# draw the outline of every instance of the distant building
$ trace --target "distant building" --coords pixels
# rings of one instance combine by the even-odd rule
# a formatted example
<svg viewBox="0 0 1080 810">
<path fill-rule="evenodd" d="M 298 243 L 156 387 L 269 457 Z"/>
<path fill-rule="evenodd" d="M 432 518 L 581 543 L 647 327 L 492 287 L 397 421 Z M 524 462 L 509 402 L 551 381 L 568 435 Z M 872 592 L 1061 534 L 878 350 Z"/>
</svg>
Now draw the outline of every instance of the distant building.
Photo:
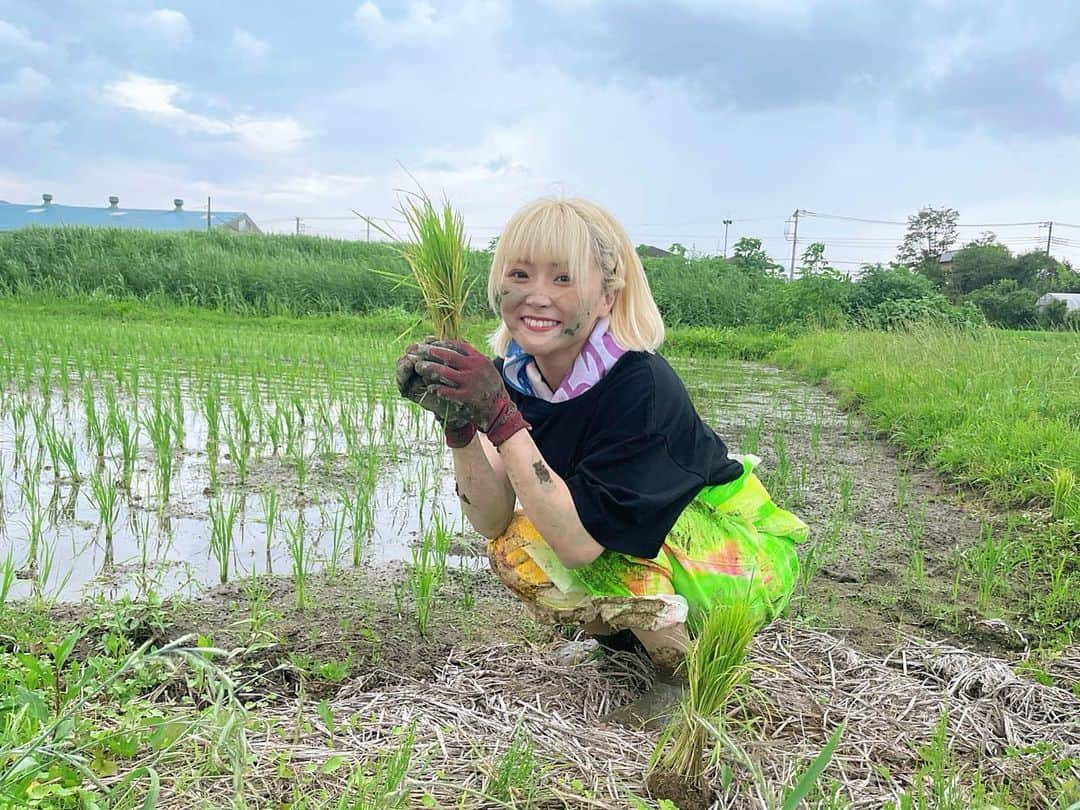
<svg viewBox="0 0 1080 810">
<path fill-rule="evenodd" d="M 1043 295 L 1037 300 L 1035 305 L 1037 309 L 1042 309 L 1050 304 L 1054 301 L 1064 301 L 1066 305 L 1066 311 L 1069 312 L 1080 310 L 1080 293 L 1057 293 L 1051 292 Z"/>
<path fill-rule="evenodd" d="M 0 201 L 0 231 L 7 231 L 35 225 L 46 226 L 73 226 L 112 227 L 158 231 L 190 231 L 207 229 L 207 215 L 205 211 L 185 210 L 183 199 L 174 199 L 172 208 L 164 210 L 120 208 L 118 197 L 111 196 L 107 207 L 70 206 L 52 203 L 52 194 L 42 194 L 43 202 L 39 205 L 16 204 Z M 249 233 L 261 233 L 260 229 L 245 212 L 212 211 L 210 215 L 210 227 Z"/>
<path fill-rule="evenodd" d="M 655 258 L 678 258 L 678 254 L 650 245 L 643 244 L 638 247 L 639 256 Z"/>
<path fill-rule="evenodd" d="M 938 262 L 944 268 L 951 265 L 957 252 L 956 250 L 946 250 L 939 255 Z"/>
</svg>

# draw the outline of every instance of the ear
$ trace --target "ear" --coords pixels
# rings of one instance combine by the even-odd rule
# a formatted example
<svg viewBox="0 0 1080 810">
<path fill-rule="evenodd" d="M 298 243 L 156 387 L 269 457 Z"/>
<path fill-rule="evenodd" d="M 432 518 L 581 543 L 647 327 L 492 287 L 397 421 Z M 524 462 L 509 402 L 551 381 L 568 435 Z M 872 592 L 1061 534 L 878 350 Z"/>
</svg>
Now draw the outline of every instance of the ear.
<svg viewBox="0 0 1080 810">
<path fill-rule="evenodd" d="M 600 297 L 597 303 L 597 317 L 605 317 L 609 315 L 613 307 L 617 292 L 612 290 L 601 293 Z"/>
</svg>

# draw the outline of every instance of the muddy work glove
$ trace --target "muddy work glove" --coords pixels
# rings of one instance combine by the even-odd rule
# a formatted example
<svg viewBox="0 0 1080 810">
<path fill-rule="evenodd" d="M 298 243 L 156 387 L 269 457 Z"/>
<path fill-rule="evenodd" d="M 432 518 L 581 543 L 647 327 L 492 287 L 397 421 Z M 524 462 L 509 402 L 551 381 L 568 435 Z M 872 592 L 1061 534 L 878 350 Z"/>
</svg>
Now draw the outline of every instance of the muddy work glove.
<svg viewBox="0 0 1080 810">
<path fill-rule="evenodd" d="M 476 425 L 463 415 L 461 407 L 456 403 L 438 397 L 430 390 L 430 385 L 415 371 L 415 363 L 420 357 L 417 343 L 406 347 L 406 352 L 397 362 L 395 377 L 398 390 L 402 397 L 416 403 L 433 414 L 444 430 L 447 446 L 451 448 L 459 448 L 467 446 L 476 434 Z"/>
<path fill-rule="evenodd" d="M 489 358 L 464 341 L 435 341 L 422 343 L 417 347 L 419 356 L 414 365 L 415 370 L 430 386 L 429 390 L 439 399 L 458 404 L 462 418 L 468 418 L 482 432 L 486 433 L 493 446 L 498 447 L 516 432 L 530 427 L 511 400 L 499 372 Z"/>
</svg>

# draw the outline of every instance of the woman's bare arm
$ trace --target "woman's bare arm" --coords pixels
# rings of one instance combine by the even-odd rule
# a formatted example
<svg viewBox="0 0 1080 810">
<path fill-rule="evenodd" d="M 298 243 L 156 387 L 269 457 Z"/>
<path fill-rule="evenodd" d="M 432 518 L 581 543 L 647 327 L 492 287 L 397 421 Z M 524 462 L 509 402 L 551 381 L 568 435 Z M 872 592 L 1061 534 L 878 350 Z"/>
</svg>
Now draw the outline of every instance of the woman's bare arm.
<svg viewBox="0 0 1080 810">
<path fill-rule="evenodd" d="M 572 569 L 588 564 L 600 556 L 604 549 L 588 532 L 582 524 L 568 488 L 563 480 L 548 466 L 527 430 L 519 430 L 497 448 L 505 473 L 527 516 L 564 566 Z"/>
<path fill-rule="evenodd" d="M 504 531 L 512 519 L 516 500 L 516 495 L 497 452 L 482 434 L 477 433 L 466 447 L 454 449 L 453 454 L 458 494 L 467 519 L 478 533 L 488 538 L 495 538 Z"/>
</svg>

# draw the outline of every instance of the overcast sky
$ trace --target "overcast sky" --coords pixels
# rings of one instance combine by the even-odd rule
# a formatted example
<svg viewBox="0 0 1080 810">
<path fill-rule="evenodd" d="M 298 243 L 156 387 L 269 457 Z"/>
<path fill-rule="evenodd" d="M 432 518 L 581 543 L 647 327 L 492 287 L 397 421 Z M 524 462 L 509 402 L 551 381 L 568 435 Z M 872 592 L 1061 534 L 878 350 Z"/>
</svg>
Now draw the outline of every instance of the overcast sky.
<svg viewBox="0 0 1080 810">
<path fill-rule="evenodd" d="M 125 207 L 168 208 L 176 196 L 197 207 L 211 194 L 215 210 L 246 210 L 264 230 L 292 230 L 299 215 L 308 233 L 362 236 L 365 230 L 350 210 L 393 217 L 395 189 L 411 186 L 403 165 L 434 195 L 444 192 L 463 213 L 475 246 L 482 246 L 520 204 L 543 194 L 587 196 L 609 207 L 638 241 L 666 246 L 675 241 L 711 254 L 723 250 L 724 218 L 734 219 L 729 236 L 755 235 L 786 265 L 791 249 L 784 222 L 796 210 L 899 222 L 925 204 L 959 208 L 965 239 L 978 236 L 980 223 L 1035 223 L 991 229 L 1017 251 L 1046 245 L 1045 220 L 1055 220 L 1053 254 L 1080 262 L 1080 220 L 1080 3 L 821 0 L 681 0 L 665 3 L 648 0 L 495 0 L 272 3 L 210 0 L 53 0 L 47 3 L 0 0 L 0 199 L 30 203 L 49 191 L 58 203 L 101 206 L 114 193 Z M 802 215 L 798 246 L 820 238 L 839 267 L 892 258 L 904 227 Z"/>
</svg>

